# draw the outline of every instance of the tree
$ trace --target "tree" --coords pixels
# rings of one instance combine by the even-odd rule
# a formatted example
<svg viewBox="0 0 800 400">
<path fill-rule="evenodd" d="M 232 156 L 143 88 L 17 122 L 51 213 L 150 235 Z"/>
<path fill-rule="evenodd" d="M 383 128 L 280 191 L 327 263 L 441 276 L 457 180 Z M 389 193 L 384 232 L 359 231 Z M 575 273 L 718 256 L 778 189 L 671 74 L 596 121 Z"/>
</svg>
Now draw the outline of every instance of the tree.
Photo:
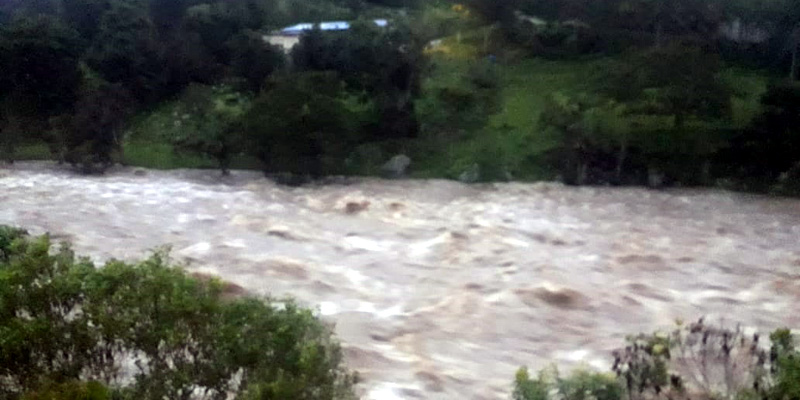
<svg viewBox="0 0 800 400">
<path fill-rule="evenodd" d="M 520 0 L 503 0 L 499 1 L 491 0 L 469 0 L 466 3 L 484 17 L 488 22 L 498 22 L 502 25 L 506 25 L 514 22 L 515 17 L 514 13 L 518 10 L 521 2 Z"/>
<path fill-rule="evenodd" d="M 791 56 L 791 61 L 789 71 L 789 79 L 793 81 L 797 80 L 799 76 L 798 74 L 800 70 L 800 57 L 798 53 L 800 53 L 800 22 L 795 26 L 789 36 L 788 47 L 789 45 Z"/>
<path fill-rule="evenodd" d="M 752 27 L 765 34 L 762 41 L 752 46 L 758 51 L 747 55 L 750 62 L 760 67 L 765 67 L 782 71 L 791 78 L 797 76 L 798 60 L 797 62 L 798 44 L 800 40 L 798 36 L 798 25 L 800 21 L 800 3 L 792 0 L 731 0 L 726 3 L 726 9 L 729 19 L 740 21 L 742 25 Z"/>
<path fill-rule="evenodd" d="M 77 104 L 75 113 L 72 117 L 70 128 L 67 132 L 65 160 L 74 166 L 79 166 L 84 173 L 101 172 L 113 164 L 115 152 L 121 155 L 123 148 L 123 139 L 122 130 L 132 110 L 133 100 L 128 91 L 121 84 L 102 84 L 98 87 L 86 88 Z"/>
<path fill-rule="evenodd" d="M 241 117 L 246 112 L 247 100 L 242 95 L 224 90 L 216 90 L 210 87 L 194 84 L 188 87 L 182 97 L 181 108 L 177 113 L 186 117 L 181 127 L 181 135 L 173 139 L 173 143 L 178 151 L 188 151 L 208 156 L 216 160 L 223 175 L 228 175 L 233 157 L 243 152 L 246 147 L 242 132 Z"/>
<path fill-rule="evenodd" d="M 171 265 L 167 254 L 161 250 L 143 261 L 132 263 L 111 261 L 97 267 L 87 258 L 77 257 L 67 243 L 56 249 L 47 236 L 30 238 L 22 231 L 0 225 L 0 332 L 4 333 L 0 346 L 0 396 L 6 398 L 47 399 L 209 399 L 234 398 L 258 400 L 280 399 L 336 400 L 355 399 L 351 389 L 354 378 L 343 366 L 341 350 L 328 328 L 309 311 L 287 300 L 278 305 L 270 300 L 241 295 L 233 295 L 226 284 L 217 279 L 200 280 Z M 133 354 L 136 361 L 127 373 L 118 366 L 131 360 Z"/>
<path fill-rule="evenodd" d="M 715 57 L 695 46 L 674 43 L 639 52 L 619 64 L 611 64 L 599 80 L 600 95 L 571 97 L 558 94 L 551 97 L 541 115 L 540 123 L 554 138 L 557 144 L 550 153 L 550 163 L 558 168 L 564 180 L 569 183 L 615 183 L 634 182 L 660 186 L 666 179 L 686 183 L 703 183 L 710 179 L 712 154 L 723 145 L 719 131 L 730 111 L 730 92 L 717 77 L 719 65 Z"/>
<path fill-rule="evenodd" d="M 200 4 L 187 9 L 184 19 L 182 29 L 197 34 L 210 55 L 217 63 L 228 65 L 231 60 L 229 42 L 233 37 L 247 27 L 246 22 L 242 20 L 244 14 L 232 13 L 227 2 L 217 2 L 209 4 Z"/>
<path fill-rule="evenodd" d="M 77 33 L 59 22 L 49 17 L 20 18 L 10 26 L 0 31 L 0 70 L 4 71 L 0 79 L 0 101 L 8 101 L 9 111 L 28 117 L 46 117 L 69 110 L 76 98 L 81 81 L 81 75 L 78 65 L 80 50 Z"/>
<path fill-rule="evenodd" d="M 371 100 L 374 104 L 376 110 L 378 123 L 372 130 L 376 138 L 385 139 L 415 137 L 418 132 L 419 127 L 415 117 L 414 99 L 419 95 L 421 74 L 426 62 L 422 52 L 422 46 L 405 26 L 380 28 L 369 22 L 354 23 L 347 33 L 335 32 L 324 32 L 318 29 L 311 30 L 302 36 L 300 42 L 292 51 L 291 56 L 294 67 L 301 71 L 336 71 L 347 84 L 348 90 Z"/>
<path fill-rule="evenodd" d="M 161 52 L 154 25 L 148 15 L 147 10 L 143 5 L 132 2 L 113 2 L 109 11 L 105 12 L 101 18 L 98 32 L 87 56 L 89 65 L 101 74 L 104 79 L 110 82 L 123 84 L 139 101 L 148 102 L 155 100 L 164 95 L 163 90 L 164 81 Z"/>
<path fill-rule="evenodd" d="M 261 34 L 253 31 L 244 31 L 233 38 L 229 44 L 231 56 L 231 66 L 234 74 L 244 79 L 246 83 L 247 90 L 257 93 L 266 82 L 268 77 L 284 65 L 285 57 L 282 48 L 265 43 Z"/>
<path fill-rule="evenodd" d="M 649 171 L 649 182 L 662 181 L 657 176 L 668 170 L 672 178 L 702 182 L 710 177 L 710 156 L 720 145 L 717 130 L 720 123 L 730 116 L 731 104 L 731 92 L 719 78 L 720 63 L 717 56 L 692 43 L 674 42 L 663 46 L 651 48 L 634 55 L 626 64 L 617 66 L 606 80 L 605 92 L 618 102 L 625 105 L 627 114 L 640 117 L 657 116 L 670 117 L 658 126 L 650 125 L 649 133 L 640 140 L 639 144 Z M 699 171 L 686 167 L 702 165 Z"/>
<path fill-rule="evenodd" d="M 720 64 L 717 56 L 709 53 L 697 45 L 674 42 L 662 47 L 652 48 L 635 54 L 630 58 L 610 68 L 608 76 L 602 78 L 603 91 L 618 101 L 629 104 L 638 112 L 673 116 L 675 128 L 681 129 L 688 118 L 720 118 L 730 115 L 730 91 L 719 79 Z"/>
<path fill-rule="evenodd" d="M 763 113 L 753 121 L 752 125 L 732 141 L 730 146 L 721 156 L 723 163 L 732 167 L 734 176 L 753 184 L 758 184 L 762 189 L 774 185 L 781 175 L 790 171 L 800 160 L 800 84 L 788 82 L 779 82 L 771 85 L 761 99 Z"/>
<path fill-rule="evenodd" d="M 78 31 L 83 39 L 87 44 L 91 44 L 98 32 L 102 15 L 109 9 L 111 3 L 107 0 L 70 0 L 62 2 L 64 10 L 64 20 Z"/>
<path fill-rule="evenodd" d="M 180 26 L 183 16 L 188 8 L 198 3 L 198 0 L 148 0 L 148 5 L 150 17 L 157 28 L 162 32 L 167 32 Z"/>
<path fill-rule="evenodd" d="M 354 139 L 350 137 L 356 131 L 349 125 L 351 118 L 345 103 L 345 95 L 343 84 L 333 72 L 306 72 L 277 77 L 271 81 L 271 87 L 258 97 L 244 118 L 245 132 L 254 143 L 252 153 L 263 162 L 267 173 L 287 173 L 304 177 L 316 177 L 337 172 L 342 169 L 344 156 Z"/>
<path fill-rule="evenodd" d="M 498 71 L 496 66 L 487 61 L 481 61 L 473 64 L 457 83 L 441 87 L 428 88 L 430 95 L 422 99 L 419 103 L 419 117 L 424 131 L 427 135 L 446 136 L 450 139 L 462 138 L 466 133 L 474 132 L 484 127 L 488 121 L 489 117 L 499 111 L 501 88 Z"/>
<path fill-rule="evenodd" d="M 17 143 L 35 138 L 44 127 L 45 123 L 50 116 L 70 111 L 77 95 L 77 91 L 81 83 L 81 74 L 78 67 L 79 47 L 77 33 L 49 17 L 20 18 L 9 26 L 0 30 L 0 70 L 4 72 L 0 76 L 0 158 L 12 162 Z"/>
</svg>

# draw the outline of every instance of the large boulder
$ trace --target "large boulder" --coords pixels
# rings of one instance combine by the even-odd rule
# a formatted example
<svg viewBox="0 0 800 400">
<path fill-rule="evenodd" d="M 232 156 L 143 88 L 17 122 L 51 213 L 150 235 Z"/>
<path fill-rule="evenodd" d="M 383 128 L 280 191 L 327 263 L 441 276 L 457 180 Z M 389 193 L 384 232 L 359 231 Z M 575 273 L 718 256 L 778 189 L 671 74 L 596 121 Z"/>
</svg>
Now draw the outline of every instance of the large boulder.
<svg viewBox="0 0 800 400">
<path fill-rule="evenodd" d="M 385 175 L 389 177 L 400 177 L 405 175 L 407 170 L 411 164 L 411 159 L 407 156 L 403 154 L 395 156 L 382 166 L 382 170 Z"/>
</svg>

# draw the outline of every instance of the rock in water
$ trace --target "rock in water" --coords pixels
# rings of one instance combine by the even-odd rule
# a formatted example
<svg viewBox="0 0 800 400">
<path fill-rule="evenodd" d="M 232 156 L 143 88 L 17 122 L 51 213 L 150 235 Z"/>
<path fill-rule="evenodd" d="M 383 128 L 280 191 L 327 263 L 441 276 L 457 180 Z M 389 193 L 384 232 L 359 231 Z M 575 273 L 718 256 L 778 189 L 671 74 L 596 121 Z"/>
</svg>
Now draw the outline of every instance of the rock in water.
<svg viewBox="0 0 800 400">
<path fill-rule="evenodd" d="M 648 168 L 648 187 L 653 188 L 659 188 L 663 187 L 664 183 L 664 176 L 661 172 L 656 169 L 651 167 L 652 168 Z"/>
<path fill-rule="evenodd" d="M 459 175 L 459 181 L 463 183 L 477 183 L 480 179 L 480 167 L 477 163 L 473 164 L 466 170 Z"/>
<path fill-rule="evenodd" d="M 395 156 L 382 166 L 382 170 L 386 176 L 395 178 L 403 176 L 406 172 L 411 163 L 411 159 L 407 156 L 403 154 Z"/>
</svg>

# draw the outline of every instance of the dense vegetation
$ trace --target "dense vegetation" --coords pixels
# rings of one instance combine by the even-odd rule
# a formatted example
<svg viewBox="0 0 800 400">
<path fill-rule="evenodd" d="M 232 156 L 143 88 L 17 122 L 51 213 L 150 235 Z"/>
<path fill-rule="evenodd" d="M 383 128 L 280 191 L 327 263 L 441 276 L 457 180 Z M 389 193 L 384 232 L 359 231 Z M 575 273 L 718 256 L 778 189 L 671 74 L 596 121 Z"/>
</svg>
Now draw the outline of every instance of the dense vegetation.
<svg viewBox="0 0 800 400">
<path fill-rule="evenodd" d="M 386 161 L 401 153 L 411 157 L 411 176 L 460 178 L 466 181 L 509 179 L 559 179 L 572 184 L 698 184 L 795 194 L 800 186 L 798 103 L 800 96 L 800 4 L 791 0 L 471 0 L 460 3 L 442 0 L 433 2 L 344 0 L 36 0 L 0 4 L 0 155 L 3 159 L 53 158 L 92 173 L 118 162 L 162 168 L 181 167 L 259 168 L 271 175 L 292 177 L 293 182 L 330 174 L 378 174 Z M 339 19 L 354 21 L 350 30 L 342 32 L 308 31 L 291 51 L 268 44 L 262 36 L 289 24 Z M 371 23 L 370 18 L 387 18 L 391 24 L 384 28 Z"/>
<path fill-rule="evenodd" d="M 769 336 L 769 340 L 762 339 L 758 333 L 745 334 L 741 327 L 731 328 L 711 325 L 701 320 L 685 325 L 681 323 L 671 332 L 629 337 L 625 347 L 614 352 L 613 374 L 604 374 L 580 370 L 567 377 L 560 377 L 556 369 L 544 370 L 532 378 L 525 367 L 517 372 L 513 396 L 514 400 L 546 400 L 553 399 L 576 400 L 600 400 L 691 399 L 695 398 L 729 400 L 790 400 L 800 398 L 800 351 L 796 347 L 793 335 L 786 329 L 778 329 Z"/>
<path fill-rule="evenodd" d="M 341 354 L 328 329 L 308 311 L 288 301 L 274 301 L 242 296 L 218 280 L 196 279 L 170 265 L 165 253 L 157 253 L 143 261 L 132 264 L 111 260 L 98 269 L 89 259 L 76 257 L 67 244 L 55 249 L 47 236 L 31 238 L 21 230 L 0 226 L 0 399 L 181 399 L 196 398 L 221 399 L 234 397 L 240 399 L 353 399 L 351 387 L 355 379 L 341 366 Z"/>
</svg>

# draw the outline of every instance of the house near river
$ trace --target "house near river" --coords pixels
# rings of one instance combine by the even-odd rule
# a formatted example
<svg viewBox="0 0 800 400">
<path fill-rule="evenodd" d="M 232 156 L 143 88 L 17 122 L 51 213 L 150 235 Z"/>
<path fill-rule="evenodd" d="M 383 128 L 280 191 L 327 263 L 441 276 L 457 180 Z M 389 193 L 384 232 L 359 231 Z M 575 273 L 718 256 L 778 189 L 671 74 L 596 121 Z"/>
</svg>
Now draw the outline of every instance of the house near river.
<svg viewBox="0 0 800 400">
<path fill-rule="evenodd" d="M 346 21 L 332 21 L 334 22 L 308 23 L 302 23 L 287 27 L 264 36 L 264 40 L 271 44 L 283 47 L 287 53 L 299 42 L 301 36 L 304 32 L 312 30 L 317 26 L 323 31 L 348 31 L 351 27 L 351 23 Z M 385 19 L 376 19 L 372 22 L 379 27 L 388 27 L 389 21 Z"/>
</svg>

